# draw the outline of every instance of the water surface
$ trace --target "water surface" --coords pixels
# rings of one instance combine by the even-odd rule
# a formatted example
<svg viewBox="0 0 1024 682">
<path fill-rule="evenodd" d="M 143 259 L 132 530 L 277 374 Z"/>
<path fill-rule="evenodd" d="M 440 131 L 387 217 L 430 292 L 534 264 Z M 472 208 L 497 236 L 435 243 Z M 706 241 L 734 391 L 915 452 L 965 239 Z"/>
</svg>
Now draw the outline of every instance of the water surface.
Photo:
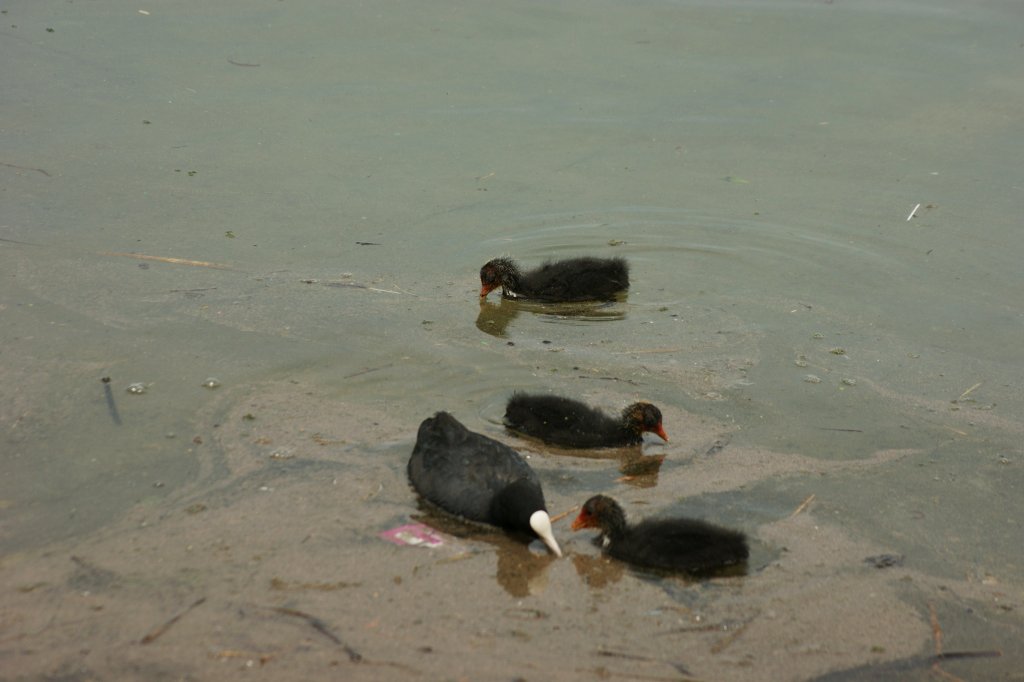
<svg viewBox="0 0 1024 682">
<path fill-rule="evenodd" d="M 406 674 L 583 678 L 638 673 L 711 679 L 797 679 L 885 670 L 926 677 L 938 619 L 947 651 L 1002 651 L 1002 656 L 944 662 L 963 677 L 1004 676 L 1021 666 L 1024 323 L 1019 161 L 1023 154 L 1020 9 L 1014 2 L 839 2 L 399 4 L 302 3 L 7 4 L 0 30 L 4 69 L 0 294 L 3 558 L 11 622 L 3 655 L 20 675 L 115 676 L 137 662 L 171 673 L 200 646 L 212 665 L 262 659 L 300 676 L 319 675 L 335 660 L 327 638 L 312 655 L 298 645 L 311 634 L 259 610 L 278 605 L 317 614 L 379 666 L 351 669 L 369 679 Z M 601 561 L 585 536 L 558 526 L 571 561 L 552 562 L 506 538 L 447 527 L 442 551 L 394 547 L 376 533 L 423 517 L 403 478 L 418 423 L 438 408 L 523 450 L 541 473 L 552 511 L 566 511 L 598 491 L 619 497 L 632 517 L 668 511 L 706 517 L 748 531 L 755 549 L 747 577 L 706 584 L 656 580 Z M 499 426 L 504 400 L 512 390 L 562 391 L 614 411 L 639 398 L 661 406 L 672 442 L 646 444 L 642 456 L 665 458 L 645 480 L 622 480 L 623 458 L 584 458 L 515 440 Z M 505 253 L 529 267 L 549 258 L 581 254 L 628 257 L 634 284 L 621 302 L 580 312 L 477 298 L 479 265 Z M 150 648 L 104 657 L 202 596 L 209 598 Z M 92 623 L 91 655 L 79 655 L 76 618 Z M 885 553 L 904 556 L 902 566 L 874 570 L 862 559 Z M 111 417 L 101 378 L 108 376 L 121 424 Z M 450 606 L 460 588 L 484 609 Z"/>
</svg>

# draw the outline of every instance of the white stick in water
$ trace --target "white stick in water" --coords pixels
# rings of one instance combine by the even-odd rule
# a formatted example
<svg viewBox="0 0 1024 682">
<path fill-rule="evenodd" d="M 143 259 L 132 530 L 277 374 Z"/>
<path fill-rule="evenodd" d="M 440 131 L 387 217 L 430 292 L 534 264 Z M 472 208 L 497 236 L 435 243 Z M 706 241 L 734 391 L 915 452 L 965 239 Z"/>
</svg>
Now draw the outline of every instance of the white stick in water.
<svg viewBox="0 0 1024 682">
<path fill-rule="evenodd" d="M 918 209 L 919 209 L 921 205 L 919 202 L 913 209 L 908 216 L 906 220 L 909 221 L 914 217 Z"/>
</svg>

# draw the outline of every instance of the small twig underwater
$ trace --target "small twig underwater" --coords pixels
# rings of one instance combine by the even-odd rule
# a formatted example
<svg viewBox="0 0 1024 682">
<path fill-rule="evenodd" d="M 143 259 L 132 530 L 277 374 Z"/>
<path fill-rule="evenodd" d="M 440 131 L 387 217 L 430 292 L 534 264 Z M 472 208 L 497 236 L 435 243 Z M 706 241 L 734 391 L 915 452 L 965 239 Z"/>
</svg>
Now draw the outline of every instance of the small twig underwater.
<svg viewBox="0 0 1024 682">
<path fill-rule="evenodd" d="M 937 617 L 937 613 L 934 604 L 930 603 L 928 604 L 930 620 L 933 633 L 933 638 L 936 656 L 941 657 L 943 653 L 943 633 Z"/>
<path fill-rule="evenodd" d="M 550 518 L 551 523 L 556 522 L 568 516 L 579 509 L 579 505 L 574 505 L 573 507 L 566 511 L 556 515 Z"/>
<path fill-rule="evenodd" d="M 285 607 L 271 607 L 271 610 L 284 615 L 304 620 L 312 627 L 336 644 L 342 647 L 349 657 L 350 661 L 354 662 L 358 662 L 362 660 L 362 655 L 346 644 L 332 632 L 325 622 L 316 617 L 301 611 Z"/>
<path fill-rule="evenodd" d="M 211 262 L 194 260 L 171 257 L 156 256 L 136 253 L 114 252 L 101 252 L 100 255 L 108 256 L 125 257 L 143 260 L 149 260 L 163 262 L 173 264 L 178 264 L 217 269 L 224 270 L 235 270 L 230 266 Z"/>
<path fill-rule="evenodd" d="M 966 390 L 957 398 L 957 402 L 964 400 L 967 396 L 981 386 L 984 382 L 978 382 Z"/>
<path fill-rule="evenodd" d="M 0 165 L 12 168 L 19 170 L 28 171 L 32 171 L 40 173 L 47 177 L 52 177 L 52 175 L 44 169 L 40 168 L 23 166 L 4 162 L 0 162 Z"/>
<path fill-rule="evenodd" d="M 395 363 L 389 363 L 384 365 L 376 367 L 368 368 L 346 375 L 341 378 L 346 379 L 352 378 L 391 367 Z"/>
<path fill-rule="evenodd" d="M 789 518 L 794 517 L 799 514 L 807 508 L 814 500 L 816 496 L 815 494 L 812 494 L 808 497 L 791 513 Z"/>
<path fill-rule="evenodd" d="M 123 424 L 116 406 L 110 384 L 111 378 L 107 376 L 101 379 L 104 386 L 105 397 L 108 411 L 114 423 L 119 426 Z"/>
<path fill-rule="evenodd" d="M 163 634 L 172 626 L 180 620 L 184 616 L 194 609 L 202 604 L 206 601 L 206 597 L 201 597 L 185 609 L 161 625 L 151 631 L 140 640 L 140 644 L 145 645 L 151 643 Z"/>
<path fill-rule="evenodd" d="M 943 632 L 937 616 L 937 612 L 933 603 L 928 603 L 929 617 L 932 629 L 935 652 L 931 668 L 932 673 L 957 682 L 963 682 L 962 678 L 956 676 L 942 669 L 941 665 L 942 661 L 973 658 L 997 658 L 1002 656 L 1002 651 L 996 650 L 943 652 Z"/>
</svg>

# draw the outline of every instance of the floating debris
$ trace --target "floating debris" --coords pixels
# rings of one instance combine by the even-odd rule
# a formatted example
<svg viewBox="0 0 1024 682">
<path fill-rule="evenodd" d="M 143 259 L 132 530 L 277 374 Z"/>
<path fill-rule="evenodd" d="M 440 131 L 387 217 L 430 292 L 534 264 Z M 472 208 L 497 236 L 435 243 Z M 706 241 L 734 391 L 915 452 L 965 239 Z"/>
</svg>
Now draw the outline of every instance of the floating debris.
<svg viewBox="0 0 1024 682">
<path fill-rule="evenodd" d="M 830 354 L 841 356 L 845 356 L 847 352 L 844 348 L 840 347 L 836 347 L 829 350 Z"/>
<path fill-rule="evenodd" d="M 816 384 L 821 383 L 821 378 L 813 374 L 809 374 L 804 377 L 803 381 L 807 383 Z"/>
<path fill-rule="evenodd" d="M 203 381 L 201 385 L 202 386 L 209 389 L 215 389 L 221 387 L 221 381 L 214 377 L 209 377 Z"/>
<path fill-rule="evenodd" d="M 142 382 L 136 382 L 129 384 L 126 388 L 126 392 L 138 395 L 143 394 L 147 392 L 148 385 Z"/>
<path fill-rule="evenodd" d="M 856 380 L 852 378 L 842 378 L 841 381 L 842 384 L 848 386 L 856 386 L 857 384 Z"/>
<path fill-rule="evenodd" d="M 875 556 L 871 556 L 864 559 L 864 563 L 867 563 L 879 569 L 887 568 L 897 566 L 902 566 L 904 562 L 904 555 L 892 554 L 883 554 Z"/>
<path fill-rule="evenodd" d="M 723 450 L 727 444 L 729 440 L 718 439 L 709 447 L 705 453 L 706 456 L 711 456 L 716 454 Z"/>
<path fill-rule="evenodd" d="M 379 537 L 398 545 L 415 546 L 420 546 L 432 548 L 445 544 L 444 539 L 431 528 L 423 524 L 414 523 L 404 525 L 379 533 Z"/>
</svg>

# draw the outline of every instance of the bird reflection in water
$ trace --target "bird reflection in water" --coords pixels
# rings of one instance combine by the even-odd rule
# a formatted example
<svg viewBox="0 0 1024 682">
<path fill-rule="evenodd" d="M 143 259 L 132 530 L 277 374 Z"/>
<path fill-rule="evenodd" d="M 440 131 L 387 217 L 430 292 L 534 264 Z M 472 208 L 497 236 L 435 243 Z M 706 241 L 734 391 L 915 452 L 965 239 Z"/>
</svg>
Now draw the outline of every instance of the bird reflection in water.
<svg viewBox="0 0 1024 682">
<path fill-rule="evenodd" d="M 565 320 L 591 322 L 596 321 L 610 321 L 626 319 L 625 301 L 627 296 L 623 293 L 618 300 L 610 302 L 601 302 L 548 304 L 513 300 L 501 298 L 498 303 L 492 303 L 482 299 L 476 325 L 479 330 L 498 338 L 506 338 L 509 324 L 522 312 L 529 312 L 557 322 Z"/>
<path fill-rule="evenodd" d="M 632 566 L 622 561 L 602 555 L 590 555 L 574 552 L 568 555 L 578 575 L 588 587 L 599 590 L 620 581 L 627 572 L 637 577 L 654 581 L 665 585 L 667 589 L 675 585 L 670 591 L 674 595 L 676 589 L 705 581 L 712 578 L 717 579 L 746 576 L 748 572 L 747 561 L 710 571 L 695 573 L 682 573 L 649 568 Z M 665 580 L 671 578 L 676 580 Z"/>
<path fill-rule="evenodd" d="M 619 470 L 622 475 L 617 481 L 639 488 L 651 488 L 657 485 L 658 476 L 666 455 L 644 455 L 639 451 L 635 449 L 621 456 Z"/>
<path fill-rule="evenodd" d="M 534 438 L 511 432 L 527 445 L 519 447 L 523 453 L 531 452 L 544 453 L 549 455 L 575 457 L 585 459 L 614 461 L 618 463 L 617 469 L 619 474 L 613 481 L 639 488 L 651 488 L 657 486 L 660 470 L 668 454 L 645 454 L 646 450 L 663 446 L 657 441 L 652 441 L 641 446 L 596 449 L 570 448 L 547 444 Z"/>
<path fill-rule="evenodd" d="M 617 582 L 622 578 L 626 570 L 626 564 L 603 556 L 597 556 L 573 553 L 571 559 L 578 576 L 591 588 L 600 589 Z"/>
<path fill-rule="evenodd" d="M 547 586 L 547 570 L 557 558 L 543 547 L 543 543 L 538 539 L 534 544 L 539 550 L 534 552 L 523 540 L 536 540 L 525 534 L 521 536 L 488 526 L 465 521 L 438 510 L 419 499 L 418 504 L 420 513 L 412 515 L 412 519 L 447 535 L 485 543 L 493 547 L 497 556 L 496 581 L 511 596 L 519 598 L 543 593 Z M 448 557 L 449 561 L 470 557 L 486 550 L 471 550 L 457 557 Z"/>
</svg>

